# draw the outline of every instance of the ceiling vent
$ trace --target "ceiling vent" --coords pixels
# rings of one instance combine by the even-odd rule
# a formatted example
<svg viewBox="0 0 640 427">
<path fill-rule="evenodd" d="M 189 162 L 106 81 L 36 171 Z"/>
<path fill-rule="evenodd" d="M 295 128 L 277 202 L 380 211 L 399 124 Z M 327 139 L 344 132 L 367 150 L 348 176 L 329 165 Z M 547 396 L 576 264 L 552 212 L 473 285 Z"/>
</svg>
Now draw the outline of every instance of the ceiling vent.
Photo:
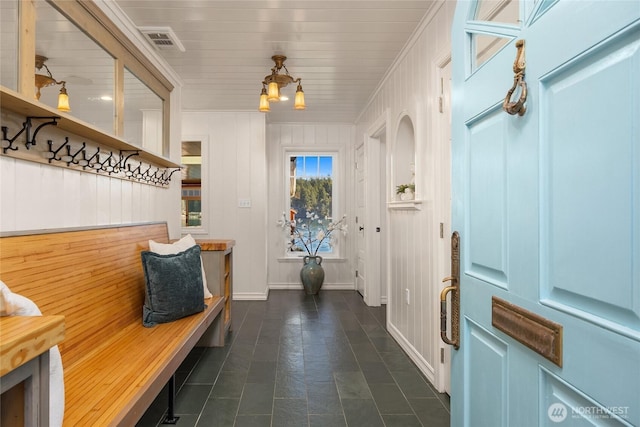
<svg viewBox="0 0 640 427">
<path fill-rule="evenodd" d="M 137 27 L 141 32 L 156 49 L 162 51 L 172 51 L 170 50 L 185 52 L 185 48 L 170 27 Z"/>
</svg>

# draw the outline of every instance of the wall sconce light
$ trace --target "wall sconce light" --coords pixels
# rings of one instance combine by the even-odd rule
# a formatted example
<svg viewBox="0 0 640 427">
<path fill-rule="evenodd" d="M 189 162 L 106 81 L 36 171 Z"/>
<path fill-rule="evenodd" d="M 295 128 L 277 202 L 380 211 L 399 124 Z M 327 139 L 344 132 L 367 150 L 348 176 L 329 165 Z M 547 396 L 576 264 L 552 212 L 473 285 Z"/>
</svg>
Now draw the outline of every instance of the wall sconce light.
<svg viewBox="0 0 640 427">
<path fill-rule="evenodd" d="M 59 81 L 55 80 L 45 63 L 49 59 L 41 55 L 36 55 L 35 64 L 36 69 L 39 71 L 44 67 L 47 73 L 47 75 L 35 73 L 35 87 L 37 88 L 36 95 L 36 99 L 39 100 L 41 95 L 41 89 L 45 87 L 56 85 L 62 85 L 58 98 L 58 110 L 65 112 L 70 112 L 69 97 L 66 88 L 66 81 Z"/>
<path fill-rule="evenodd" d="M 301 84 L 301 78 L 294 79 L 289 73 L 284 63 L 286 56 L 280 55 L 275 55 L 271 57 L 276 65 L 271 69 L 272 73 L 266 76 L 262 82 L 262 90 L 260 95 L 259 112 L 270 112 L 270 102 L 279 102 L 281 98 L 280 90 L 289 84 L 297 82 L 298 83 L 295 96 L 294 105 L 294 109 L 303 111 L 306 107 L 304 99 L 304 93 Z M 284 69 L 286 73 L 280 74 L 281 69 Z"/>
</svg>

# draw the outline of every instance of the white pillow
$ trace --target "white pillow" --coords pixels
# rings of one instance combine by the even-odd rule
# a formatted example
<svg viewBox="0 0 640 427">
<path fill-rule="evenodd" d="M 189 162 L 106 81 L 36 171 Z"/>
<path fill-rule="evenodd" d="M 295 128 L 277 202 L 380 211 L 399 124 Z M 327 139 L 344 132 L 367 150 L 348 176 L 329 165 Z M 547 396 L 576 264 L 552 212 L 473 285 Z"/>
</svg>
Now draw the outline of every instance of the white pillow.
<svg viewBox="0 0 640 427">
<path fill-rule="evenodd" d="M 149 239 L 149 245 L 150 251 L 162 255 L 170 255 L 177 254 L 197 245 L 195 239 L 189 234 L 175 242 L 170 244 L 159 243 Z M 202 279 L 203 283 L 204 298 L 211 298 L 212 296 L 208 288 L 207 283 L 204 266 L 201 258 Z"/>
<path fill-rule="evenodd" d="M 58 346 L 55 346 L 50 349 L 50 385 L 49 396 L 50 414 L 49 418 L 50 426 L 55 427 L 61 427 L 63 422 L 65 401 L 64 380 L 62 361 Z M 41 312 L 35 303 L 29 299 L 19 294 L 12 293 L 5 283 L 0 280 L 0 316 L 41 316 Z"/>
</svg>

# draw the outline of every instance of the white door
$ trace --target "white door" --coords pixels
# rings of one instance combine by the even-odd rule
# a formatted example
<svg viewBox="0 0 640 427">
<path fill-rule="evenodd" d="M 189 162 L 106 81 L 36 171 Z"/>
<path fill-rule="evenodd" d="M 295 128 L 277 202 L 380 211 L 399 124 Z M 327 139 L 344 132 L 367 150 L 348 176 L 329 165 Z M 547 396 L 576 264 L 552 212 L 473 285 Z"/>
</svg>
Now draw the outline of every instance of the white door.
<svg viewBox="0 0 640 427">
<path fill-rule="evenodd" d="M 356 287 L 358 292 L 366 299 L 366 256 L 365 237 L 364 220 L 366 205 L 365 182 L 364 143 L 356 148 L 356 229 L 356 251 L 357 255 L 356 278 Z"/>
<path fill-rule="evenodd" d="M 517 426 L 640 425 L 640 0 L 605 1 L 503 1 L 459 1 L 452 32 L 453 93 L 452 200 L 454 229 L 460 232 L 460 349 L 452 351 L 451 426 Z M 503 99 L 523 65 L 527 92 L 524 115 L 509 115 L 502 109 Z M 523 99 L 520 82 L 507 106 L 515 110 Z M 502 5 L 515 4 L 515 20 L 502 13 Z M 514 67 L 519 40 L 524 40 L 524 54 Z"/>
</svg>

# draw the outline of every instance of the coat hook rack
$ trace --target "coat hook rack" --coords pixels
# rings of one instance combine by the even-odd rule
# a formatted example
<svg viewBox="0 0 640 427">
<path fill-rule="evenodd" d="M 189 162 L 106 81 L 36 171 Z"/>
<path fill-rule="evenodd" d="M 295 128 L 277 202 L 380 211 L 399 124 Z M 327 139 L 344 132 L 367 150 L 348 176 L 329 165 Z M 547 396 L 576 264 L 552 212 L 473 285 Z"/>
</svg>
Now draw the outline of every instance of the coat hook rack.
<svg viewBox="0 0 640 427">
<path fill-rule="evenodd" d="M 69 138 L 65 136 L 65 142 L 59 146 L 56 150 L 53 150 L 53 142 L 52 140 L 48 140 L 47 142 L 49 150 L 43 153 L 44 157 L 47 158 L 49 163 L 53 162 L 52 161 L 52 160 L 61 161 L 63 156 L 59 157 L 58 158 L 58 154 L 65 146 L 68 147 L 69 145 Z"/>
<path fill-rule="evenodd" d="M 58 116 L 53 116 L 49 117 L 26 117 L 25 121 L 21 130 L 16 133 L 12 138 L 8 138 L 8 126 L 2 126 L 1 128 L 3 136 L 2 141 L 3 154 L 9 150 L 15 151 L 19 148 L 13 145 L 13 144 L 22 133 L 26 133 L 25 149 L 29 149 L 30 145 L 36 145 L 36 137 L 39 131 L 44 127 L 48 125 L 57 125 L 57 121 L 61 118 Z M 32 136 L 31 131 L 33 126 L 32 119 L 45 120 L 50 120 L 50 121 L 43 123 L 36 127 Z"/>
</svg>

